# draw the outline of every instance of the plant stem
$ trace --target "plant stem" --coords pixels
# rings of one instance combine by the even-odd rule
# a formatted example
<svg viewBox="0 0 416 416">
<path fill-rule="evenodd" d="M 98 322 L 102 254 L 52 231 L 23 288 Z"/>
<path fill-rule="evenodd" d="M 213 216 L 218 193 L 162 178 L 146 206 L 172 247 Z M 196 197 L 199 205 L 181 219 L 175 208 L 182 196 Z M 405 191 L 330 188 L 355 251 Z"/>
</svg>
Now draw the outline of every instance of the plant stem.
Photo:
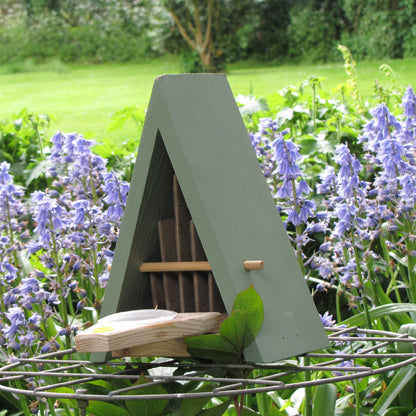
<svg viewBox="0 0 416 416">
<path fill-rule="evenodd" d="M 336 309 L 337 321 L 339 324 L 342 320 L 342 315 L 341 311 L 340 298 L 342 294 L 342 290 L 340 289 L 338 289 L 336 293 Z"/>
<path fill-rule="evenodd" d="M 59 263 L 58 248 L 56 240 L 56 236 L 52 229 L 54 229 L 53 224 L 52 217 L 50 217 L 50 223 L 52 247 L 53 248 L 51 254 L 55 265 L 56 271 L 57 276 L 58 286 L 61 292 L 62 298 L 63 301 L 59 303 L 59 309 L 60 315 L 63 321 L 63 326 L 65 329 L 69 325 L 67 305 L 64 297 L 63 278 L 62 274 L 60 270 Z M 66 344 L 66 348 L 70 348 L 70 339 L 69 334 L 65 335 Z"/>
<path fill-rule="evenodd" d="M 19 401 L 21 405 L 21 410 L 24 412 L 25 416 L 32 416 L 26 399 L 25 397 L 21 397 L 21 398 Z M 16 378 L 15 383 L 17 389 L 22 389 L 21 381 L 18 379 L 17 380 Z"/>
<path fill-rule="evenodd" d="M 304 416 L 312 416 L 312 388 L 310 387 L 305 387 L 304 411 Z M 307 371 L 304 371 L 304 381 L 306 382 L 311 381 L 311 373 L 309 370 L 305 370 Z M 309 366 L 310 364 L 310 357 L 303 357 L 303 366 Z"/>
<path fill-rule="evenodd" d="M 351 240 L 354 247 L 354 254 L 356 263 L 358 279 L 359 279 L 360 288 L 362 295 L 362 299 L 365 313 L 366 321 L 367 328 L 370 329 L 372 328 L 371 318 L 370 317 L 368 303 L 366 295 L 365 290 L 363 275 L 357 248 L 355 244 L 353 236 Z"/>
<path fill-rule="evenodd" d="M 316 113 L 317 111 L 316 106 L 316 83 L 313 82 L 312 85 L 312 108 L 313 126 L 313 131 L 316 132 Z"/>
</svg>

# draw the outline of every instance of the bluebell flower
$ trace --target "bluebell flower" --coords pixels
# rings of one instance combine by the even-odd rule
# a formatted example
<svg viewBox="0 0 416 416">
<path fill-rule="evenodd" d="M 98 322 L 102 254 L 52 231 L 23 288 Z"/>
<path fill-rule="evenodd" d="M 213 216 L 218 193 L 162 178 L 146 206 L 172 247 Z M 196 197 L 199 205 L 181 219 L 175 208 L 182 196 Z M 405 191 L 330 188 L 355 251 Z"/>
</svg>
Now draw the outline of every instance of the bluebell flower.
<svg viewBox="0 0 416 416">
<path fill-rule="evenodd" d="M 302 206 L 300 210 L 299 218 L 302 224 L 303 223 L 307 223 L 307 222 L 309 218 L 314 216 L 314 212 L 316 211 L 317 206 L 315 202 L 311 200 L 304 200 Z"/>
<path fill-rule="evenodd" d="M 42 318 L 40 314 L 37 312 L 35 312 L 28 317 L 27 322 L 31 325 L 37 326 L 40 325 L 41 319 Z"/>
<path fill-rule="evenodd" d="M 10 282 L 14 281 L 17 277 L 17 271 L 16 267 L 15 267 L 6 260 L 7 261 L 0 262 L 0 273 L 4 273 L 5 278 Z"/>
<path fill-rule="evenodd" d="M 115 174 L 110 172 L 103 175 L 104 185 L 104 191 L 106 195 L 103 199 L 105 203 L 109 205 L 107 210 L 107 214 L 108 218 L 112 221 L 120 221 L 123 215 L 129 189 L 129 184 L 123 181 L 118 180 Z"/>
<path fill-rule="evenodd" d="M 77 289 L 79 283 L 78 282 L 74 280 L 73 282 L 72 280 L 70 284 L 68 284 L 68 288 L 71 290 L 73 290 Z"/>
<path fill-rule="evenodd" d="M 28 277 L 23 279 L 20 288 L 20 293 L 24 295 L 37 292 L 39 289 L 39 282 L 36 277 Z"/>
<path fill-rule="evenodd" d="M 23 311 L 20 307 L 16 306 L 11 306 L 5 315 L 10 322 L 10 325 L 6 325 L 3 331 L 3 335 L 5 336 L 9 343 L 14 341 L 15 336 L 21 328 L 25 326 L 25 316 Z"/>
<path fill-rule="evenodd" d="M 332 327 L 335 323 L 336 322 L 333 318 L 333 315 L 329 314 L 329 313 L 327 310 L 323 315 L 319 314 L 323 326 L 328 327 Z"/>
<path fill-rule="evenodd" d="M 1 185 L 5 185 L 11 183 L 13 180 L 12 174 L 11 176 L 9 172 L 10 166 L 10 164 L 9 163 L 4 161 L 5 162 L 0 163 L 0 183 Z"/>
<path fill-rule="evenodd" d="M 78 311 L 82 310 L 86 306 L 86 302 L 85 299 L 81 299 L 80 302 L 79 300 L 76 306 L 76 310 Z"/>
<path fill-rule="evenodd" d="M 46 344 L 42 347 L 40 352 L 43 354 L 59 350 L 60 347 L 59 346 L 58 342 L 55 341 L 57 340 L 51 340 L 51 341 L 44 343 Z"/>
<path fill-rule="evenodd" d="M 17 303 L 19 298 L 19 292 L 20 292 L 19 288 L 15 287 L 17 288 L 12 288 L 5 293 L 4 292 L 2 300 L 5 306 L 9 306 Z"/>
<path fill-rule="evenodd" d="M 59 298 L 58 294 L 54 292 L 48 294 L 47 302 L 51 305 L 57 305 L 62 302 L 61 301 Z"/>
<path fill-rule="evenodd" d="M 109 275 L 108 271 L 104 271 L 99 277 L 99 284 L 101 288 L 105 288 L 108 282 L 109 276 Z"/>
<path fill-rule="evenodd" d="M 335 367 L 341 368 L 345 368 L 345 367 L 349 368 L 354 367 L 354 362 L 351 360 L 344 360 L 340 363 L 335 365 L 337 366 Z M 334 371 L 332 372 L 334 376 L 342 376 L 349 373 L 348 371 Z"/>
<path fill-rule="evenodd" d="M 308 184 L 304 179 L 301 179 L 298 183 L 296 191 L 299 196 L 302 195 L 309 195 L 312 191 L 312 190 Z"/>
<path fill-rule="evenodd" d="M 22 335 L 19 335 L 19 337 L 18 337 L 20 345 L 23 345 L 29 348 L 30 348 L 35 341 L 36 339 L 33 332 L 29 331 Z"/>
<path fill-rule="evenodd" d="M 401 105 L 404 109 L 404 113 L 405 117 L 415 117 L 416 99 L 416 97 L 414 93 L 412 88 L 409 86 L 406 90 L 406 91 L 403 97 Z"/>
<path fill-rule="evenodd" d="M 333 265 L 329 259 L 321 257 L 317 257 L 319 258 L 315 260 L 319 266 L 318 268 L 319 270 L 319 274 L 323 279 L 328 280 L 334 275 Z"/>
</svg>

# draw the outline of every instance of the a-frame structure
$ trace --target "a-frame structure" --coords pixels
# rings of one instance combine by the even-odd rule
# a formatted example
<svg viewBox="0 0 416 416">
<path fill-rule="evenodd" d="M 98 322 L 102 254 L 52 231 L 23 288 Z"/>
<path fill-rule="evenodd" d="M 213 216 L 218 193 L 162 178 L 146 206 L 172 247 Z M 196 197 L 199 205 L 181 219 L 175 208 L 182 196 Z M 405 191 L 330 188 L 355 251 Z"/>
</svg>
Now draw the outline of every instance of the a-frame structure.
<svg viewBox="0 0 416 416">
<path fill-rule="evenodd" d="M 199 302 L 197 292 L 208 293 L 208 310 L 230 311 L 236 295 L 252 284 L 264 302 L 265 317 L 263 326 L 257 338 L 245 351 L 246 360 L 257 362 L 270 362 L 327 347 L 328 340 L 299 267 L 285 230 L 253 150 L 244 124 L 225 76 L 216 74 L 163 75 L 155 81 L 147 113 L 126 207 L 103 305 L 101 316 L 134 309 L 161 307 L 187 313 L 194 305 L 201 310 L 206 307 Z M 208 260 L 212 272 L 210 281 L 185 272 L 167 273 L 160 278 L 155 274 L 139 271 L 144 262 L 173 261 Z M 244 270 L 243 261 L 258 259 L 264 262 L 263 270 Z M 170 237 L 174 239 L 172 256 L 169 243 L 163 242 Z M 181 238 L 182 233 L 192 237 Z M 188 242 L 182 247 L 183 239 Z"/>
</svg>

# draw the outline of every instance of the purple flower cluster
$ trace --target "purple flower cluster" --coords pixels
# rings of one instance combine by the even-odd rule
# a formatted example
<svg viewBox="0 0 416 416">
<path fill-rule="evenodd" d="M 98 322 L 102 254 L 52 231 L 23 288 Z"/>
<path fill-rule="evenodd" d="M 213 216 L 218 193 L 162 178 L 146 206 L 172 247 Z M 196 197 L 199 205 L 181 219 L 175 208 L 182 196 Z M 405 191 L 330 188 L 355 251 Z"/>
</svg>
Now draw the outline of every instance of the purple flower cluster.
<svg viewBox="0 0 416 416">
<path fill-rule="evenodd" d="M 302 159 L 297 146 L 290 140 L 283 139 L 286 132 L 276 132 L 277 122 L 270 119 L 262 119 L 257 133 L 250 135 L 264 173 L 271 187 L 279 210 L 286 223 L 297 227 L 302 226 L 302 233 L 297 235 L 296 247 L 299 248 L 299 238 L 309 243 L 317 231 L 324 234 L 324 239 L 313 256 L 305 262 L 310 270 L 304 272 L 316 276 L 318 292 L 336 284 L 344 289 L 351 306 L 360 310 L 369 304 L 374 305 L 376 301 L 364 288 L 367 281 L 379 282 L 387 277 L 396 278 L 391 264 L 399 258 L 406 267 L 415 269 L 416 211 L 416 97 L 410 86 L 404 95 L 402 103 L 403 116 L 394 116 L 385 104 L 380 104 L 370 112 L 371 119 L 364 125 L 358 141 L 364 149 L 359 157 L 351 152 L 347 144 L 340 144 L 336 147 L 332 162 L 320 175 L 315 192 L 323 197 L 312 197 L 312 191 L 303 179 L 300 167 Z M 410 269 L 408 281 L 404 276 L 404 285 L 409 288 L 409 300 L 416 300 L 416 276 L 412 277 L 414 271 Z"/>
<path fill-rule="evenodd" d="M 263 172 L 268 181 L 271 191 L 274 196 L 277 207 L 283 219 L 290 237 L 296 248 L 296 253 L 302 263 L 304 259 L 301 248 L 310 242 L 309 234 L 315 231 L 322 231 L 323 222 L 315 217 L 317 206 L 315 202 L 311 197 L 312 190 L 303 176 L 299 164 L 302 158 L 299 151 L 299 147 L 292 140 L 284 138 L 290 131 L 277 132 L 278 123 L 269 118 L 261 118 L 257 133 L 251 135 L 251 139 Z"/>
<path fill-rule="evenodd" d="M 403 119 L 398 121 L 383 103 L 371 111 L 372 118 L 365 126 L 359 140 L 365 149 L 362 159 L 365 169 L 356 156 L 352 155 L 346 145 L 339 145 L 334 158 L 335 168 L 330 165 L 321 176 L 321 182 L 317 187 L 318 192 L 326 195 L 323 204 L 330 221 L 329 228 L 331 232 L 321 250 L 322 254 L 315 259 L 321 277 L 326 279 L 336 274 L 342 284 L 359 285 L 373 273 L 369 268 L 375 261 L 382 264 L 390 260 L 383 257 L 383 252 L 376 252 L 372 247 L 382 239 L 382 243 L 390 244 L 402 256 L 405 252 L 397 242 L 411 234 L 409 229 L 407 234 L 404 227 L 414 222 L 414 212 L 416 200 L 415 127 L 415 95 L 409 86 L 404 97 L 402 106 L 405 110 Z M 328 272 L 328 256 L 332 267 L 332 273 Z M 359 179 L 366 175 L 369 180 Z M 400 235 L 398 230 L 405 231 Z M 362 276 L 358 276 L 361 268 Z"/>
<path fill-rule="evenodd" d="M 57 133 L 51 140 L 53 144 L 48 161 L 47 173 L 50 185 L 47 190 L 34 192 L 27 201 L 28 213 L 25 209 L 23 190 L 14 185 L 9 170 L 10 166 L 6 163 L 0 164 L 0 294 L 2 298 L 0 321 L 0 340 L 9 353 L 14 351 L 20 354 L 51 351 L 66 343 L 70 334 L 77 330 L 78 323 L 95 319 L 99 311 L 112 260 L 113 252 L 128 193 L 129 185 L 107 169 L 105 160 L 92 152 L 93 143 L 76 134 Z M 55 327 L 53 331 L 50 326 L 53 321 Z"/>
<path fill-rule="evenodd" d="M 277 132 L 277 123 L 268 118 L 262 118 L 259 124 L 259 131 L 251 136 L 252 143 L 255 149 L 265 177 L 268 178 L 271 190 L 277 202 L 277 206 L 280 212 L 286 216 L 286 222 L 291 224 L 296 227 L 307 223 L 309 218 L 313 217 L 316 209 L 316 205 L 314 201 L 306 198 L 311 194 L 312 190 L 302 176 L 298 163 L 301 158 L 299 151 L 299 147 L 290 140 L 287 140 L 283 137 L 290 132 L 286 130 L 282 132 Z"/>
</svg>

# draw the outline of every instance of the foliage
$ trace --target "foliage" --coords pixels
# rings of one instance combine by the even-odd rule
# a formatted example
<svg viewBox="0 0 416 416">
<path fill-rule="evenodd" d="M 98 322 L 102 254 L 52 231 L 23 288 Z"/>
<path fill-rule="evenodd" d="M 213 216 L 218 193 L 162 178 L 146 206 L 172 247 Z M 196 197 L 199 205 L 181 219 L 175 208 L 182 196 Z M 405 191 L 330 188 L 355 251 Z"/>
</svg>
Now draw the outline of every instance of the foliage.
<svg viewBox="0 0 416 416">
<path fill-rule="evenodd" d="M 400 1 L 383 0 L 366 2 L 365 4 L 356 0 L 343 0 L 343 7 L 346 17 L 345 27 L 340 41 L 347 45 L 358 59 L 373 59 L 403 57 L 408 53 L 407 51 L 414 50 L 414 43 L 410 41 L 410 34 L 414 32 L 416 23 L 415 18 L 415 5 L 413 1 L 406 0 Z"/>
<path fill-rule="evenodd" d="M 288 28 L 289 46 L 289 54 L 292 58 L 308 62 L 324 62 L 329 60 L 333 60 L 336 55 L 337 40 L 341 31 L 342 14 L 342 10 L 338 1 L 298 1 L 290 10 L 290 24 Z M 321 29 L 325 26 L 325 30 Z"/>
<path fill-rule="evenodd" d="M 36 114 L 24 109 L 14 116 L 12 121 L 0 121 L 0 162 L 8 162 L 11 166 L 10 173 L 14 175 L 16 182 L 22 185 L 35 187 L 45 185 L 45 181 L 41 177 L 45 168 L 43 161 L 45 157 L 44 150 L 44 145 L 46 130 L 50 122 L 49 116 Z"/>
<path fill-rule="evenodd" d="M 306 120 L 293 118 L 299 95 L 294 87 L 286 90 L 288 100 L 293 99 L 292 106 L 285 110 L 289 116 L 283 118 L 279 112 L 275 119 L 261 117 L 258 131 L 251 135 L 258 157 L 292 241 L 304 274 L 314 283 L 313 292 L 314 297 L 322 297 L 324 293 L 331 294 L 330 311 L 324 314 L 329 320 L 333 312 L 338 323 L 358 324 L 370 328 L 397 332 L 403 324 L 410 324 L 414 318 L 413 305 L 416 299 L 414 230 L 415 200 L 414 201 L 416 134 L 415 95 L 409 86 L 400 104 L 401 110 L 395 117 L 383 102 L 370 110 L 361 132 L 350 142 L 341 140 L 329 152 L 335 155 L 327 159 L 327 166 L 319 174 L 319 181 L 313 184 L 303 172 L 311 149 L 307 147 L 305 154 L 301 156 L 301 138 L 295 131 L 309 128 Z M 406 401 L 406 394 L 400 394 L 414 378 L 414 368 L 399 371 L 394 377 L 387 391 L 383 392 L 381 380 L 372 387 L 377 391 L 373 400 L 368 402 L 362 392 L 368 387 L 351 386 L 356 398 L 356 406 L 374 406 L 381 413 L 398 404 L 408 413 L 415 403 Z M 356 112 L 356 120 L 365 120 Z M 315 160 L 315 166 L 322 166 Z"/>
<path fill-rule="evenodd" d="M 338 0 L 334 1 L 300 0 L 289 2 L 281 0 L 207 0 L 200 2 L 189 0 L 96 0 L 67 1 L 49 0 L 8 0 L 0 4 L 0 63 L 20 63 L 30 59 L 37 61 L 57 59 L 63 62 L 116 62 L 137 61 L 167 52 L 182 55 L 185 71 L 222 71 L 227 63 L 251 57 L 264 60 L 288 59 L 307 62 L 324 62 L 337 60 L 336 46 L 339 42 L 347 46 L 358 59 L 383 59 L 415 56 L 416 50 L 414 39 L 416 28 L 415 6 L 412 0 L 391 0 L 369 1 L 364 4 L 358 0 Z"/>
<path fill-rule="evenodd" d="M 163 50 L 163 40 L 169 23 L 166 19 L 166 13 L 158 2 L 142 1 L 127 2 L 115 0 L 102 0 L 95 2 L 84 0 L 80 2 L 50 2 L 55 5 L 51 8 L 48 2 L 38 1 L 13 2 L 0 17 L 0 37 L 1 41 L 0 54 L 0 62 L 22 61 L 30 57 L 40 61 L 47 59 L 57 58 L 64 62 L 82 61 L 101 62 L 137 60 Z"/>
<path fill-rule="evenodd" d="M 244 0 L 207 0 L 203 2 L 172 0 L 165 0 L 164 5 L 169 12 L 184 42 L 191 52 L 183 49 L 185 70 L 191 72 L 216 71 L 223 70 L 226 62 L 242 56 L 249 47 L 259 23 L 257 7 L 263 0 L 250 1 Z M 231 37 L 234 41 L 230 42 Z"/>
<path fill-rule="evenodd" d="M 24 194 L 23 188 L 15 184 L 10 173 L 10 165 L 7 161 L 0 164 L 0 199 L 1 209 L 0 218 L 1 228 L 0 259 L 1 329 L 2 361 L 12 360 L 14 355 L 33 355 L 70 346 L 72 338 L 77 329 L 89 322 L 95 322 L 98 316 L 110 265 L 129 185 L 119 180 L 115 174 L 107 170 L 105 160 L 91 152 L 92 143 L 75 134 L 64 135 L 58 132 L 52 139 L 51 152 L 47 159 L 47 174 L 50 186 L 44 191 L 34 191 L 30 196 Z M 27 403 L 23 399 L 20 403 L 23 410 Z"/>
<path fill-rule="evenodd" d="M 416 309 L 415 211 L 416 97 L 409 86 L 398 103 L 394 75 L 387 66 L 383 67 L 389 81 L 387 87 L 377 82 L 371 107 L 353 94 L 359 82 L 350 50 L 343 49 L 348 77 L 355 82 L 339 86 L 336 97 L 328 97 L 322 90 L 323 79 L 313 74 L 298 85 L 290 85 L 278 92 L 282 105 L 273 114 L 265 101 L 253 96 L 237 97 L 256 153 L 284 223 L 325 325 L 358 325 L 370 328 L 413 334 Z M 43 137 L 48 120 L 24 110 L 12 121 L 3 122 L 1 147 L 5 159 L 0 165 L 0 231 L 1 325 L 2 361 L 12 360 L 17 355 L 45 352 L 69 346 L 76 329 L 97 319 L 129 185 L 110 170 L 106 161 L 92 152 L 93 143 L 76 134 L 56 134 L 48 147 Z M 220 399 L 212 400 L 111 403 L 106 407 L 100 403 L 91 404 L 90 412 L 98 414 L 128 415 L 146 412 L 153 414 L 214 415 L 259 414 L 263 415 L 324 414 L 369 414 L 372 409 L 379 414 L 412 414 L 416 405 L 414 394 L 415 370 L 411 365 L 395 373 L 308 390 L 285 391 L 246 397 L 244 401 Z M 220 334 L 191 338 L 186 341 L 195 359 L 210 359 L 217 362 L 243 362 L 243 350 L 258 332 L 262 319 L 261 301 L 252 286 L 237 297 L 231 315 L 221 326 Z M 113 115 L 111 128 L 119 128 L 126 122 L 134 122 L 141 129 L 144 111 L 136 107 L 129 107 Z M 156 387 L 160 393 L 207 391 L 210 387 L 189 382 Z M 29 403 L 9 396 L 10 406 L 29 412 Z M 31 180 L 31 190 L 20 187 L 35 177 L 39 162 L 46 177 Z M 301 381 L 304 375 L 292 374 L 281 379 L 287 384 Z M 351 346 L 346 341 L 332 351 L 348 352 Z M 273 373 L 259 370 L 243 376 L 254 377 Z M 53 408 L 53 402 L 41 403 L 41 413 Z M 91 384 L 89 388 L 107 390 L 112 386 Z M 300 357 L 288 360 L 288 364 L 303 362 Z M 318 371 L 310 377 L 323 377 Z M 62 400 L 61 407 L 71 405 Z"/>
<path fill-rule="evenodd" d="M 193 357 L 212 359 L 215 362 L 243 363 L 243 351 L 256 337 L 262 326 L 264 313 L 262 299 L 251 285 L 249 288 L 237 295 L 234 302 L 231 315 L 221 323 L 219 334 L 211 334 L 185 338 L 186 344 Z"/>
</svg>

